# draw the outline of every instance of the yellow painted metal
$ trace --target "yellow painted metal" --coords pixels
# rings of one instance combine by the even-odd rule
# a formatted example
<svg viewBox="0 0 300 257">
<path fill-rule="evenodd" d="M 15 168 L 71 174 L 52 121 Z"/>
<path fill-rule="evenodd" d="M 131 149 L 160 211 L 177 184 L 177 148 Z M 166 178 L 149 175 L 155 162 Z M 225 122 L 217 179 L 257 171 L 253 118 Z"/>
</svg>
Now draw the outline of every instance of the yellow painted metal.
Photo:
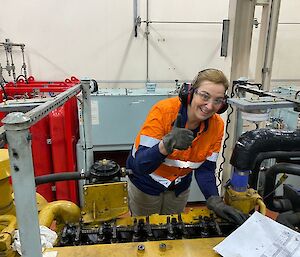
<svg viewBox="0 0 300 257">
<path fill-rule="evenodd" d="M 257 192 L 257 191 L 251 188 L 247 189 L 247 191 L 243 192 L 237 192 L 229 187 L 226 189 L 225 196 L 225 203 L 247 214 L 254 210 L 257 205 L 259 208 L 259 210 L 264 216 L 266 212 L 266 207 L 262 200 L 262 198 Z"/>
<path fill-rule="evenodd" d="M 10 249 L 6 251 L 1 252 L 3 251 L 0 252 L 0 257 L 19 257 L 20 255 L 15 251 L 12 250 L 14 249 Z"/>
<path fill-rule="evenodd" d="M 36 193 L 36 199 L 38 211 L 39 213 L 48 203 L 48 202 L 43 196 L 38 193 Z"/>
<path fill-rule="evenodd" d="M 0 149 L 0 180 L 10 177 L 10 173 L 9 158 L 8 150 L 6 149 Z"/>
<path fill-rule="evenodd" d="M 0 256 L 7 256 L 10 251 L 11 253 L 11 244 L 13 241 L 13 235 L 17 225 L 15 224 L 17 223 L 16 218 L 14 215 L 1 215 L 0 218 L 0 223 L 2 227 L 4 227 L 0 232 Z"/>
<path fill-rule="evenodd" d="M 48 203 L 48 201 L 40 194 L 36 192 L 36 200 L 38 211 L 39 213 Z M 11 194 L 13 199 L 14 201 L 14 193 Z"/>
<path fill-rule="evenodd" d="M 15 207 L 13 203 L 12 192 L 12 188 L 9 182 L 10 172 L 9 159 L 8 150 L 6 149 L 0 149 L 0 190 L 1 194 L 0 201 L 0 215 L 5 214 L 11 214 L 15 215 Z"/>
<path fill-rule="evenodd" d="M 57 252 L 57 257 L 67 257 L 71 256 L 82 257 L 107 256 L 112 257 L 126 257 L 130 256 L 137 257 L 198 257 L 216 257 L 221 256 L 214 252 L 213 247 L 222 241 L 225 238 L 203 238 L 199 239 L 168 240 L 162 241 L 136 242 L 131 243 L 98 245 L 66 247 L 47 249 L 46 252 Z M 139 250 L 137 249 L 144 249 L 145 250 Z"/>
<path fill-rule="evenodd" d="M 57 224 L 66 223 L 74 223 L 79 222 L 80 218 L 80 208 L 75 204 L 69 201 L 61 200 L 49 203 L 40 211 L 39 216 L 39 224 L 45 226 L 50 227 L 53 221 L 56 220 Z"/>
<path fill-rule="evenodd" d="M 259 210 L 261 214 L 266 215 L 266 206 L 263 201 L 262 199 L 257 199 L 257 205 L 259 206 Z"/>
<path fill-rule="evenodd" d="M 210 216 L 211 212 L 205 207 L 202 208 L 200 208 L 190 209 L 189 212 L 181 214 L 182 221 L 187 224 L 199 223 L 199 216 Z M 167 222 L 168 217 L 172 218 L 175 217 L 178 221 L 178 214 L 166 215 L 165 215 L 154 214 L 149 216 L 149 223 L 157 225 L 162 224 L 166 224 Z M 125 226 L 129 225 L 129 226 L 134 224 L 134 220 L 143 218 L 146 219 L 146 217 L 144 216 L 139 216 L 135 217 L 128 217 L 118 218 L 114 223 L 118 226 Z"/>
<path fill-rule="evenodd" d="M 84 206 L 82 212 L 83 223 L 89 223 L 100 222 L 110 220 L 128 212 L 128 205 L 127 182 L 115 182 L 117 183 L 112 183 L 89 185 L 85 185 L 83 188 L 84 202 Z"/>
</svg>

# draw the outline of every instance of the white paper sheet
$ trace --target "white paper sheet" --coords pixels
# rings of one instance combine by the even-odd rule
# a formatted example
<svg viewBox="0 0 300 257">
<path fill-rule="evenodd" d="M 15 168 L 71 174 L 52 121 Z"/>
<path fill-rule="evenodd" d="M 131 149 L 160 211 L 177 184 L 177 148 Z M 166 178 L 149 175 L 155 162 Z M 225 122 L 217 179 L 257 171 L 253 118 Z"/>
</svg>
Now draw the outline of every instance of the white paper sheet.
<svg viewBox="0 0 300 257">
<path fill-rule="evenodd" d="M 300 257 L 300 233 L 296 232 L 257 212 L 255 212 L 247 221 L 216 246 L 215 245 L 214 250 L 224 257 Z"/>
</svg>

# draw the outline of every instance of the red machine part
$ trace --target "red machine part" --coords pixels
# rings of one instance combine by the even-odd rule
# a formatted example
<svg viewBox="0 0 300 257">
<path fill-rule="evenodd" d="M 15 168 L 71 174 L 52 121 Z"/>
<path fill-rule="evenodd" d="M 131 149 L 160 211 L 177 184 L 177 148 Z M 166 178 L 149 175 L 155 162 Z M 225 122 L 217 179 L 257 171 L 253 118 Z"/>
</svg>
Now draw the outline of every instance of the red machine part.
<svg viewBox="0 0 300 257">
<path fill-rule="evenodd" d="M 77 110 L 77 101 L 76 97 L 71 97 L 64 105 L 53 111 L 47 116 L 30 128 L 32 135 L 32 148 L 35 176 L 39 176 L 61 172 L 72 172 L 76 171 L 76 144 L 79 138 L 79 128 Z M 71 79 L 67 79 L 63 82 L 59 81 L 54 82 L 44 81 L 36 81 L 32 76 L 28 78 L 28 84 L 25 80 L 21 79 L 16 83 L 10 82 L 5 85 L 5 92 L 8 99 L 13 99 L 23 97 L 28 98 L 52 96 L 64 91 L 80 82 L 75 76 L 71 77 Z M 53 191 L 54 185 L 53 183 L 44 184 L 37 187 L 37 191 L 49 201 L 64 199 L 78 204 L 78 189 L 76 181 L 67 181 L 65 182 L 57 182 L 55 192 Z M 0 91 L 0 102 L 4 101 L 3 97 L 4 93 L 2 88 Z M 7 114 L 0 112 L 0 120 Z"/>
<path fill-rule="evenodd" d="M 51 174 L 53 170 L 53 164 L 51 158 L 51 148 L 49 123 L 49 116 L 47 116 L 41 120 L 29 129 L 32 135 L 32 148 L 35 176 L 40 176 L 44 175 Z M 53 183 L 48 183 L 37 186 L 37 192 L 44 196 L 47 201 L 55 201 L 55 195 L 52 189 L 54 185 Z"/>
<path fill-rule="evenodd" d="M 74 118 L 72 118 L 74 109 L 73 106 L 77 103 L 75 98 L 69 100 L 64 106 L 58 108 L 50 113 L 49 116 L 50 133 L 52 141 L 52 149 L 53 171 L 55 173 L 61 172 L 76 171 L 76 153 L 75 149 L 78 138 L 77 135 L 76 126 L 74 123 Z M 60 182 L 56 182 L 56 200 L 70 200 L 77 203 L 78 199 L 77 188 L 77 183 L 74 181 L 64 181 Z"/>
</svg>

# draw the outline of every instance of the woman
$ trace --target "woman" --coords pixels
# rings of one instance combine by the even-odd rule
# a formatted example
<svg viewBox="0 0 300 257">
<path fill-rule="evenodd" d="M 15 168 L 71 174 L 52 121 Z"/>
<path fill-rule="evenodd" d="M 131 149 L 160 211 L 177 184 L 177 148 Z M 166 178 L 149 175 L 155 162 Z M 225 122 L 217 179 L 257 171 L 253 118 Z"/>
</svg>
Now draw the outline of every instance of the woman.
<svg viewBox="0 0 300 257">
<path fill-rule="evenodd" d="M 181 88 L 179 97 L 170 98 L 160 101 L 152 107 L 137 137 L 127 160 L 127 168 L 132 169 L 133 174 L 129 176 L 128 188 L 129 204 L 132 216 L 150 215 L 154 213 L 165 214 L 179 213 L 183 211 L 187 202 L 193 169 L 198 184 L 206 199 L 213 195 L 218 195 L 215 176 L 216 162 L 223 135 L 224 123 L 217 112 L 225 106 L 225 93 L 228 88 L 228 80 L 221 70 L 207 69 L 199 72 L 191 85 L 186 84 Z"/>
</svg>

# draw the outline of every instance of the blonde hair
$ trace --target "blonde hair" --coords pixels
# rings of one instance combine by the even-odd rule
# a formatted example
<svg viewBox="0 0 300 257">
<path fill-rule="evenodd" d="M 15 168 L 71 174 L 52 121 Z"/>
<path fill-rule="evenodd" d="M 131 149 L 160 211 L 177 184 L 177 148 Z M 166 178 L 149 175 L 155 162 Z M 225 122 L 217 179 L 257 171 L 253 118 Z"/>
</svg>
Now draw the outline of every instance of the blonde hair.
<svg viewBox="0 0 300 257">
<path fill-rule="evenodd" d="M 224 87 L 226 92 L 229 86 L 229 82 L 227 78 L 222 71 L 215 69 L 209 68 L 211 69 L 206 69 L 199 72 L 196 76 L 192 82 L 192 87 L 195 89 L 199 87 L 200 87 L 201 83 L 206 80 L 217 84 L 222 84 Z"/>
</svg>

